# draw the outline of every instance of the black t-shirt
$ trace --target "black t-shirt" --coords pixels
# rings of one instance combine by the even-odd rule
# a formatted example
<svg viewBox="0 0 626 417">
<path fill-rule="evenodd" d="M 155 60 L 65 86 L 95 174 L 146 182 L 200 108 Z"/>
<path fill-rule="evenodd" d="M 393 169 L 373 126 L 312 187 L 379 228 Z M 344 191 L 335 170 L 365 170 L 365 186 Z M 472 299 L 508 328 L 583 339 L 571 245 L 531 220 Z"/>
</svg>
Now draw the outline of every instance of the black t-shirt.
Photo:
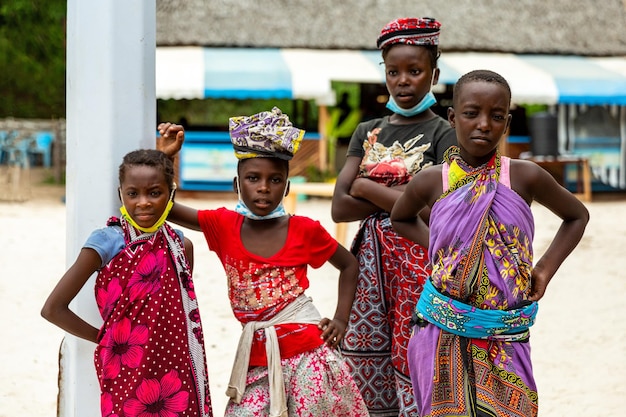
<svg viewBox="0 0 626 417">
<path fill-rule="evenodd" d="M 350 141 L 347 156 L 356 156 L 362 158 L 364 155 L 363 143 L 366 139 L 369 132 L 376 128 L 380 128 L 378 135 L 377 142 L 387 147 L 391 146 L 396 140 L 402 144 L 423 133 L 423 137 L 413 146 L 419 146 L 430 142 L 431 146 L 424 154 L 424 163 L 432 162 L 434 164 L 442 164 L 444 152 L 451 146 L 457 144 L 455 132 L 447 120 L 437 116 L 427 121 L 414 124 L 393 124 L 389 122 L 389 116 L 360 123 L 355 130 Z"/>
</svg>

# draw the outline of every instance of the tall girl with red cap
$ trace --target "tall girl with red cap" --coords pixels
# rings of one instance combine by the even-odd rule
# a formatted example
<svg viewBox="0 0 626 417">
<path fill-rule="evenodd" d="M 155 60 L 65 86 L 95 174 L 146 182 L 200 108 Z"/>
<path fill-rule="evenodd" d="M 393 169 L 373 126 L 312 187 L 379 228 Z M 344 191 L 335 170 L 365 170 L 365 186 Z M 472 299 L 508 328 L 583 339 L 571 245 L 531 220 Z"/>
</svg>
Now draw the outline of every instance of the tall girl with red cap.
<svg viewBox="0 0 626 417">
<path fill-rule="evenodd" d="M 427 249 L 399 236 L 392 228 L 389 215 L 395 201 L 400 196 L 405 185 L 421 169 L 441 162 L 445 151 L 456 142 L 455 135 L 448 122 L 433 112 L 431 108 L 437 101 L 431 89 L 437 82 L 439 74 L 438 68 L 440 23 L 433 18 L 401 18 L 388 23 L 382 30 L 377 40 L 377 47 L 381 50 L 385 68 L 389 115 L 360 123 L 353 133 L 348 149 L 346 162 L 338 177 L 332 202 L 332 217 L 335 222 L 361 221 L 351 249 L 359 261 L 358 285 L 347 333 L 341 346 L 344 355 L 372 416 L 417 416 L 406 359 L 406 350 L 411 331 L 410 320 L 423 285 L 429 273 Z"/>
</svg>

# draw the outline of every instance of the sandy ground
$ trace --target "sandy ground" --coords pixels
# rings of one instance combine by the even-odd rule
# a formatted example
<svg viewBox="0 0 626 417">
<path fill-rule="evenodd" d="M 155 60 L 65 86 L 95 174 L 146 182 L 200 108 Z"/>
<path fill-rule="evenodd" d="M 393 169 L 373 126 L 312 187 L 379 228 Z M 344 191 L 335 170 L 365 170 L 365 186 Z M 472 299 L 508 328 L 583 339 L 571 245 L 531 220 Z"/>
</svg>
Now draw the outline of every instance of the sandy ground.
<svg viewBox="0 0 626 417">
<path fill-rule="evenodd" d="M 532 330 L 533 361 L 539 392 L 541 416 L 558 417 L 621 415 L 626 394 L 626 234 L 626 194 L 594 196 L 594 202 L 587 203 L 592 219 L 581 243 L 557 274 L 540 305 L 539 321 Z M 58 351 L 64 333 L 40 317 L 39 312 L 45 298 L 65 270 L 65 223 L 64 188 L 57 186 L 41 186 L 40 180 L 46 173 L 31 175 L 31 184 L 22 188 L 24 199 L 20 202 L 0 201 L 0 315 L 2 322 L 0 397 L 0 417 L 56 416 Z M 188 231 L 187 235 L 195 241 L 195 279 L 207 343 L 208 365 L 215 416 L 222 415 L 226 400 L 224 393 L 240 329 L 229 310 L 224 275 L 216 256 L 207 249 L 200 233 Z M 324 316 L 333 314 L 336 297 L 336 274 L 333 268 L 325 266 L 311 272 L 311 295 Z M 537 231 L 535 242 L 536 260 L 542 254 L 559 224 L 555 216 L 540 206 L 533 206 Z M 328 199 L 312 199 L 298 203 L 298 213 L 318 219 L 331 231 L 335 229 L 329 215 L 330 205 Z M 179 196 L 178 201 L 200 208 L 214 208 L 224 205 L 232 207 L 233 199 L 202 193 Z M 0 174 L 0 199 L 6 198 L 7 185 Z M 353 236 L 357 224 L 350 224 L 348 236 Z"/>
</svg>

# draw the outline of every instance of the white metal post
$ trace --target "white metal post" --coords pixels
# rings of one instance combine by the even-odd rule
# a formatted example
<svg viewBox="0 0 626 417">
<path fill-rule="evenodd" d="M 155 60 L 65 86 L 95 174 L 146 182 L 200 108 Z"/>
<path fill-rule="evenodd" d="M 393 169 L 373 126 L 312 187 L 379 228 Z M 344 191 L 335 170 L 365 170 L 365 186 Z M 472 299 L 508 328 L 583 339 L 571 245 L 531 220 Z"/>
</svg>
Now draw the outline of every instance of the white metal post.
<svg viewBox="0 0 626 417">
<path fill-rule="evenodd" d="M 155 148 L 156 111 L 155 87 L 156 7 L 155 1 L 136 1 L 114 0 L 96 2 L 76 0 L 67 0 L 67 162 L 66 168 L 67 242 L 67 265 L 73 263 L 83 243 L 93 229 L 103 226 L 108 217 L 119 213 L 119 202 L 116 191 L 118 167 L 124 154 L 138 148 Z M 60 376 L 59 415 L 65 417 L 88 417 L 100 415 L 99 387 L 93 363 L 94 344 L 66 335 L 61 349 Z M 71 305 L 74 311 L 98 328 L 102 323 L 96 308 L 92 277 Z"/>
</svg>

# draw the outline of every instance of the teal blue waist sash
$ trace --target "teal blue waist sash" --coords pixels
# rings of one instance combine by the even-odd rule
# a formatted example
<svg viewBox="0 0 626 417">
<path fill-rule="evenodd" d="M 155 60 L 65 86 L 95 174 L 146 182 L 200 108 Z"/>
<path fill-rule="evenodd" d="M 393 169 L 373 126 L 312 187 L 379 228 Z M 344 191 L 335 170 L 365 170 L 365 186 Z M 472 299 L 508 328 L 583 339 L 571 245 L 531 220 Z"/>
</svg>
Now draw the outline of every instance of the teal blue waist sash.
<svg viewBox="0 0 626 417">
<path fill-rule="evenodd" d="M 469 338 L 487 339 L 507 341 L 519 341 L 529 338 L 529 329 L 534 323 L 538 309 L 538 302 L 533 302 L 521 308 L 510 310 L 484 310 L 453 299 L 441 293 L 435 288 L 430 279 L 428 279 L 416 307 L 417 316 L 450 333 Z"/>
</svg>

